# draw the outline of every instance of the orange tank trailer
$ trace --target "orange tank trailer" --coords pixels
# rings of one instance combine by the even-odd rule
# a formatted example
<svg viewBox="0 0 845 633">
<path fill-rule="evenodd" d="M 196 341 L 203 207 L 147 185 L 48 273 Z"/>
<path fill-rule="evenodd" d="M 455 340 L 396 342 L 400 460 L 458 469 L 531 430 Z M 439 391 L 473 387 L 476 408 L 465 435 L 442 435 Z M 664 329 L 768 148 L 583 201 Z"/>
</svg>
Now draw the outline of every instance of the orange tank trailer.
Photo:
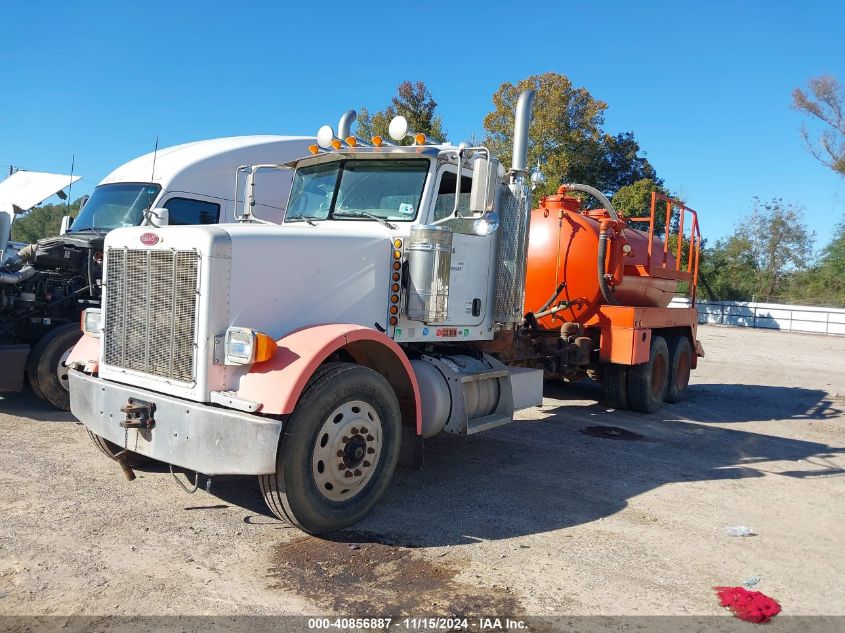
<svg viewBox="0 0 845 633">
<path fill-rule="evenodd" d="M 525 299 L 526 322 L 511 347 L 515 363 L 544 368 L 549 376 L 571 380 L 591 376 L 602 381 L 607 402 L 616 407 L 652 413 L 666 401 L 673 402 L 681 398 L 702 349 L 696 338 L 697 312 L 694 308 L 668 308 L 682 281 L 687 285 L 689 295 L 694 298 L 701 238 L 696 213 L 679 201 L 654 193 L 649 218 L 614 219 L 615 212 L 604 209 L 582 210 L 580 200 L 567 195 L 564 185 L 556 194 L 542 198 L 531 216 Z M 674 239 L 661 240 L 654 232 L 656 214 L 665 214 L 665 225 Z M 648 230 L 635 230 L 628 225 L 632 220 L 648 226 Z"/>
</svg>

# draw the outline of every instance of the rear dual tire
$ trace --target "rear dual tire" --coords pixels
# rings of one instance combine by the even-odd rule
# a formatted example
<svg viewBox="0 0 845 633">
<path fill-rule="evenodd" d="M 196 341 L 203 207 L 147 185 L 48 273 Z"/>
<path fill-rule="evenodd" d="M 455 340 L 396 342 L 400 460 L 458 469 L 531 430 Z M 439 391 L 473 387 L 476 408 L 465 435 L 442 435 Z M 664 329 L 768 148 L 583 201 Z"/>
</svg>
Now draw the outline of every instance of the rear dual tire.
<svg viewBox="0 0 845 633">
<path fill-rule="evenodd" d="M 658 335 L 653 335 L 651 340 L 649 358 L 648 362 L 631 366 L 608 364 L 603 368 L 602 381 L 604 392 L 604 401 L 610 406 L 620 409 L 628 409 L 643 413 L 653 413 L 660 409 L 663 402 L 676 403 L 684 398 L 688 387 L 692 363 L 692 349 L 689 339 L 685 336 L 674 336 L 667 339 Z"/>
<path fill-rule="evenodd" d="M 320 368 L 308 383 L 298 404 L 285 424 L 279 446 L 276 473 L 259 476 L 259 484 L 268 507 L 275 516 L 311 534 L 325 533 L 347 527 L 363 519 L 384 494 L 395 470 L 401 441 L 401 414 L 395 393 L 385 378 L 374 370 L 349 363 L 329 363 Z"/>
</svg>

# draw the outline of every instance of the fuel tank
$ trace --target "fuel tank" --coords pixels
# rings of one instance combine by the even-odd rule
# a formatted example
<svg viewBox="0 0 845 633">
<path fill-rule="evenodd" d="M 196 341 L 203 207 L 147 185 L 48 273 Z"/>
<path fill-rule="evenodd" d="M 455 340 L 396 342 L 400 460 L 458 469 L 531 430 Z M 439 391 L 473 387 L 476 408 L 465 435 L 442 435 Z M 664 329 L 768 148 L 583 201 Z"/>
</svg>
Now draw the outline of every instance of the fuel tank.
<svg viewBox="0 0 845 633">
<path fill-rule="evenodd" d="M 537 320 L 545 328 L 556 328 L 568 321 L 585 323 L 605 302 L 599 282 L 598 252 L 601 223 L 610 224 L 610 216 L 604 209 L 580 211 L 580 201 L 559 190 L 558 194 L 541 198 L 540 207 L 532 211 L 529 241 L 525 301 L 525 312 L 538 312 L 554 295 L 562 283 L 566 285 L 545 310 L 565 302 L 564 307 Z M 620 221 L 609 232 L 605 269 L 616 304 L 629 306 L 667 307 L 677 289 L 677 280 L 649 275 L 648 233 L 630 228 Z M 664 254 L 664 241 L 654 237 L 651 260 L 655 266 L 674 269 L 675 261 L 671 254 Z"/>
</svg>

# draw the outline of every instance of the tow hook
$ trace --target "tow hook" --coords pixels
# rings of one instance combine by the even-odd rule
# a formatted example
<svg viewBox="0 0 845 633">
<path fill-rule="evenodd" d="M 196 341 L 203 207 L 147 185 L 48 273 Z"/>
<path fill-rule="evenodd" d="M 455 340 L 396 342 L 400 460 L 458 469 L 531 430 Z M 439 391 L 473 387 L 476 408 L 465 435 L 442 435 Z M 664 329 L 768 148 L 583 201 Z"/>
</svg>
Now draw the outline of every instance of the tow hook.
<svg viewBox="0 0 845 633">
<path fill-rule="evenodd" d="M 122 406 L 119 410 L 127 415 L 124 420 L 120 422 L 120 426 L 126 429 L 132 428 L 147 429 L 152 429 L 155 425 L 155 421 L 153 416 L 156 408 L 155 404 L 133 398 L 129 398 L 128 404 Z"/>
</svg>

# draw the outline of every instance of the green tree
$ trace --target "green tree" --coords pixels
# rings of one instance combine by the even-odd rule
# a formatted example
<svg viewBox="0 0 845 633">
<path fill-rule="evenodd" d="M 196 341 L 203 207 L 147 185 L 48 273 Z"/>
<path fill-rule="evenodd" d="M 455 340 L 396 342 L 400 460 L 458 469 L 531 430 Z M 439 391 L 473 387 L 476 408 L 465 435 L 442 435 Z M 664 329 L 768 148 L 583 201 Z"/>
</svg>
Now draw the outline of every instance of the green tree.
<svg viewBox="0 0 845 633">
<path fill-rule="evenodd" d="M 754 198 L 751 211 L 741 220 L 733 234 L 705 251 L 701 268 L 702 273 L 713 292 L 708 298 L 728 300 L 788 300 L 792 280 L 812 267 L 814 233 L 807 229 L 804 220 L 803 209 L 775 198 L 767 202 Z"/>
<path fill-rule="evenodd" d="M 668 196 L 669 192 L 660 184 L 649 178 L 643 178 L 631 184 L 620 187 L 613 196 L 611 200 L 614 207 L 620 215 L 627 218 L 634 217 L 650 217 L 652 192 L 656 192 Z M 655 218 L 655 233 L 662 236 L 665 231 L 665 204 L 657 203 Z M 648 230 L 648 223 L 630 223 L 633 228 L 643 230 Z"/>
<path fill-rule="evenodd" d="M 54 204 L 47 204 L 35 207 L 15 218 L 12 228 L 11 239 L 18 242 L 33 243 L 40 239 L 58 235 L 60 230 L 62 217 L 67 214 L 76 217 L 82 197 L 68 205 L 64 203 Z"/>
<path fill-rule="evenodd" d="M 655 171 L 646 158 L 639 154 L 640 148 L 632 132 L 613 135 L 603 131 L 606 103 L 596 99 L 583 87 L 575 87 L 566 76 L 554 72 L 531 76 L 515 84 L 503 83 L 493 96 L 494 110 L 485 117 L 484 124 L 487 134 L 485 144 L 507 164 L 510 159 L 513 141 L 514 110 L 518 96 L 524 89 L 533 88 L 537 91 L 532 120 L 529 130 L 529 164 L 540 163 L 547 178 L 547 183 L 538 189 L 538 195 L 553 193 L 562 182 L 578 182 L 591 185 L 610 195 L 621 187 L 645 178 L 660 182 Z"/>
<path fill-rule="evenodd" d="M 789 289 L 790 300 L 805 303 L 820 305 L 845 306 L 845 217 L 841 222 L 834 227 L 832 239 L 822 250 L 815 266 L 808 270 L 795 275 Z"/>
<path fill-rule="evenodd" d="M 361 138 L 368 139 L 375 135 L 379 135 L 387 139 L 389 122 L 395 117 L 402 114 L 408 121 L 410 130 L 421 133 L 432 139 L 445 140 L 446 133 L 442 126 L 441 118 L 436 113 L 437 104 L 424 82 L 420 81 L 415 82 L 405 81 L 398 86 L 396 95 L 391 98 L 391 104 L 381 110 L 371 114 L 366 107 L 360 108 L 358 112 L 356 135 Z M 412 140 L 408 139 L 403 143 L 411 145 Z"/>
<path fill-rule="evenodd" d="M 822 76 L 810 79 L 808 92 L 797 87 L 793 92 L 793 108 L 809 115 L 822 126 L 822 131 L 818 132 L 818 139 L 813 141 L 806 125 L 802 125 L 801 132 L 809 150 L 815 158 L 841 175 L 845 176 L 845 91 L 836 79 L 830 76 Z"/>
</svg>

